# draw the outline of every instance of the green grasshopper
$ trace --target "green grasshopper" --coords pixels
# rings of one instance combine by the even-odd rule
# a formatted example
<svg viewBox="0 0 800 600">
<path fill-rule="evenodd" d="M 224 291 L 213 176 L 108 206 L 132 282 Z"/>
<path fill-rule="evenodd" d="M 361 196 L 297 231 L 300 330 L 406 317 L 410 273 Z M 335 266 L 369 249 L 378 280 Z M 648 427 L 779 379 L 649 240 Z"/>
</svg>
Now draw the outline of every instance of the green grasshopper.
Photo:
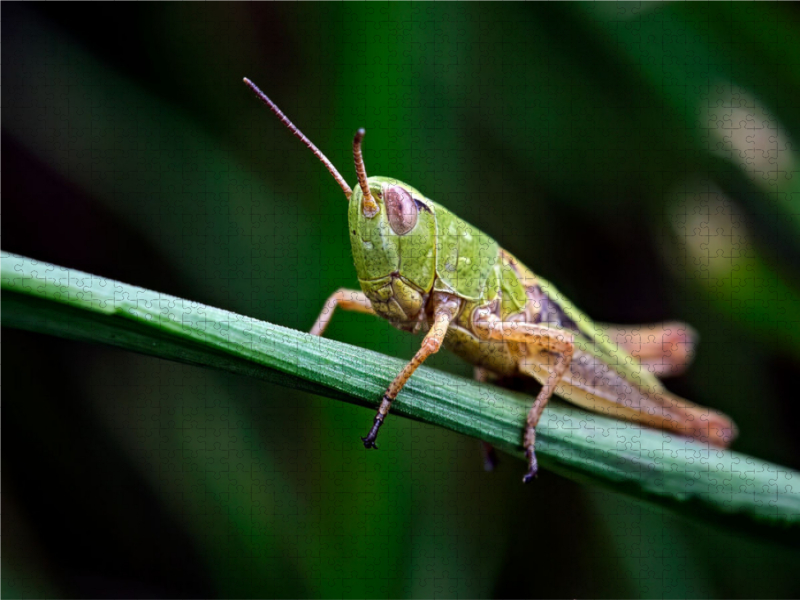
<svg viewBox="0 0 800 600">
<path fill-rule="evenodd" d="M 417 368 L 443 346 L 476 366 L 476 379 L 525 376 L 543 385 L 528 414 L 523 441 L 529 468 L 522 481 L 529 482 L 539 470 L 535 452 L 536 426 L 553 393 L 588 410 L 666 430 L 721 447 L 727 446 L 738 433 L 733 422 L 725 415 L 691 403 L 668 392 L 656 378 L 677 374 L 690 359 L 696 336 L 688 325 L 677 323 L 631 326 L 600 325 L 592 321 L 563 297 L 554 286 L 532 272 L 491 238 L 405 183 L 389 177 L 367 177 L 361 149 L 365 131 L 361 128 L 354 137 L 353 150 L 358 186 L 352 190 L 334 166 L 258 87 L 245 77 L 244 81 L 258 97 L 324 164 L 349 200 L 348 218 L 352 251 L 361 291 L 339 289 L 329 298 L 310 333 L 322 336 L 336 308 L 377 315 L 403 331 L 425 333 L 420 349 L 386 389 L 369 433 L 362 440 L 366 448 L 376 448 L 375 440 L 395 398 Z M 639 340 L 638 330 L 647 330 L 647 340 Z"/>
</svg>

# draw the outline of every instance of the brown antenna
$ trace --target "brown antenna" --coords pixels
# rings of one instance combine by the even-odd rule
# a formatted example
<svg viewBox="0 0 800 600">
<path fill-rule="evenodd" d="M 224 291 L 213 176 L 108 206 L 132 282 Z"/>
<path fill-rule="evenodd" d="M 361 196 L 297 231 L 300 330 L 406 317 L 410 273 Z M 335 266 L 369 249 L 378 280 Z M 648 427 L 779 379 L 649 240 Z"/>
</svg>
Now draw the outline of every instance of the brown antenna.
<svg viewBox="0 0 800 600">
<path fill-rule="evenodd" d="M 349 200 L 352 191 L 345 180 L 329 160 L 283 113 L 255 84 L 245 77 L 243 81 L 256 95 L 279 119 L 304 145 L 310 149 L 325 166 L 340 186 Z"/>
<path fill-rule="evenodd" d="M 369 189 L 366 172 L 362 156 L 361 145 L 366 132 L 363 128 L 358 130 L 354 138 L 353 145 L 353 152 L 358 181 L 363 194 L 362 207 L 363 214 L 369 218 L 373 217 L 378 213 L 379 209 L 378 205 L 372 197 Z"/>
</svg>

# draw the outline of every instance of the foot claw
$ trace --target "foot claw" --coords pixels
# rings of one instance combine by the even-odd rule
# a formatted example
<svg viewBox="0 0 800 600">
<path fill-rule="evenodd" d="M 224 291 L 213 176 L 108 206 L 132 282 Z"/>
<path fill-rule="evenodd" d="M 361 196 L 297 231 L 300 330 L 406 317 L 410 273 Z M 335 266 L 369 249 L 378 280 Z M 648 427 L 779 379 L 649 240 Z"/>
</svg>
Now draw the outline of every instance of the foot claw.
<svg viewBox="0 0 800 600">
<path fill-rule="evenodd" d="M 383 421 L 383 416 L 379 413 L 375 417 L 373 426 L 367 436 L 361 438 L 363 442 L 366 449 L 379 449 L 375 443 L 380 427 Z"/>
<path fill-rule="evenodd" d="M 526 451 L 526 457 L 528 458 L 529 466 L 528 472 L 524 476 L 522 480 L 524 484 L 530 483 L 533 479 L 537 477 L 538 471 L 538 465 L 536 457 L 534 452 L 531 448 Z"/>
</svg>

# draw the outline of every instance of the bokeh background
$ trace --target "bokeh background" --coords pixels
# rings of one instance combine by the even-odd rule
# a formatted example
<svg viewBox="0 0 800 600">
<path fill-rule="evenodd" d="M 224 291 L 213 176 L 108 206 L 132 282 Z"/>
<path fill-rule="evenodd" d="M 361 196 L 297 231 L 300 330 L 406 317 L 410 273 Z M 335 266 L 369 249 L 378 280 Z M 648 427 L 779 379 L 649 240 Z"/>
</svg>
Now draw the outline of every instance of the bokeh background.
<svg viewBox="0 0 800 600">
<path fill-rule="evenodd" d="M 800 151 L 800 11 L 795 3 L 434 4 L 356 3 L 50 4 L 3 4 L 2 249 L 196 300 L 297 329 L 309 329 L 327 296 L 339 286 L 357 287 L 347 236 L 344 197 L 322 166 L 241 84 L 244 75 L 259 84 L 352 182 L 352 132 L 366 126 L 365 159 L 369 174 L 397 176 L 477 225 L 600 321 L 630 323 L 682 318 L 699 330 L 701 342 L 693 369 L 668 384 L 677 393 L 730 414 L 741 427 L 735 449 L 797 469 L 800 465 L 796 387 L 800 376 Z M 545 471 L 534 485 L 521 486 L 522 463 L 505 455 L 495 473 L 483 473 L 478 441 L 395 417 L 383 429 L 381 451 L 366 453 L 358 440 L 373 419 L 368 410 L 257 381 L 129 353 L 4 328 L 2 596 L 71 597 L 798 597 L 800 551 L 706 526 Z M 367 316 L 339 313 L 328 336 L 399 357 L 410 357 L 420 341 Z M 471 367 L 442 352 L 429 365 L 468 376 Z"/>
</svg>

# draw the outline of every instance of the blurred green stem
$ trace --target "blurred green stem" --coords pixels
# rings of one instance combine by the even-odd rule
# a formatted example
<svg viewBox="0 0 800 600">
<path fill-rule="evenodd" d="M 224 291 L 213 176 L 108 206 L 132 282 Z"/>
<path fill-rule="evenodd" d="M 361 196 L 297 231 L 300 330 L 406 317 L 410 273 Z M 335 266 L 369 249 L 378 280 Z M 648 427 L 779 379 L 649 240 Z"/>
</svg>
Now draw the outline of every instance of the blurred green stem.
<svg viewBox="0 0 800 600">
<path fill-rule="evenodd" d="M 159 357 L 244 374 L 363 406 L 376 407 L 384 389 L 404 364 L 397 359 L 172 296 L 3 252 L 2 257 L 3 325 L 78 340 L 108 344 Z M 538 428 L 538 452 L 542 466 L 574 480 L 595 483 L 705 521 L 714 520 L 728 529 L 743 529 L 795 545 L 800 524 L 800 473 L 735 452 L 724 451 L 669 434 L 610 419 L 554 402 L 547 408 Z M 531 397 L 423 367 L 418 370 L 395 402 L 392 412 L 485 440 L 518 457 L 522 458 L 522 432 Z M 365 413 L 365 427 L 371 421 Z"/>
</svg>

